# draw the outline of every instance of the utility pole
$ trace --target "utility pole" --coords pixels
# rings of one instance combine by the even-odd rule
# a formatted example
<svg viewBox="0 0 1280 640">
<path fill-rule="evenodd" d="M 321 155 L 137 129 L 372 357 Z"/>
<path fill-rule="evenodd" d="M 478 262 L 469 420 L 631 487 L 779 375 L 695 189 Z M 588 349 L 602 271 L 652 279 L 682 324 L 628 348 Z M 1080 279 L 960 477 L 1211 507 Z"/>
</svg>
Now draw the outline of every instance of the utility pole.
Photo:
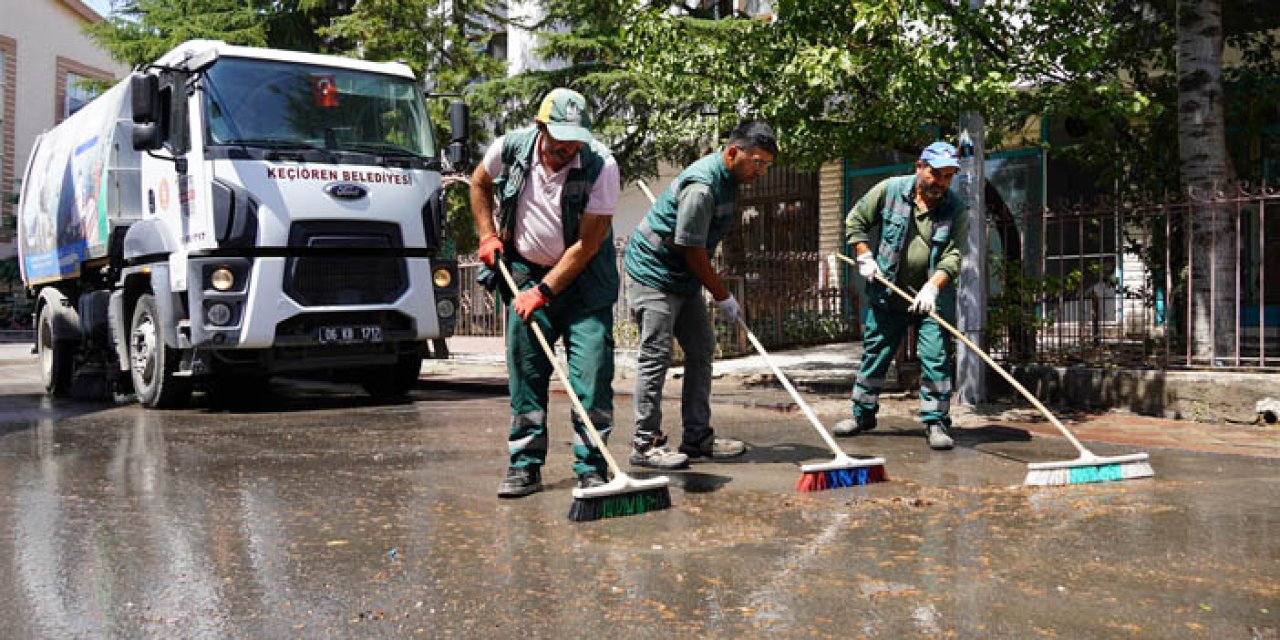
<svg viewBox="0 0 1280 640">
<path fill-rule="evenodd" d="M 970 224 L 967 237 L 957 240 L 964 243 L 963 260 L 957 289 L 957 328 L 974 344 L 985 350 L 984 330 L 986 325 L 988 299 L 986 206 L 985 197 L 985 122 L 980 112 L 968 109 L 960 114 L 959 162 L 958 189 L 963 200 L 967 206 Z M 962 344 L 957 344 L 956 359 L 956 398 L 959 403 L 970 406 L 986 401 L 986 374 L 984 363 L 980 357 Z M 980 10 L 984 0 L 969 0 L 969 9 Z"/>
</svg>

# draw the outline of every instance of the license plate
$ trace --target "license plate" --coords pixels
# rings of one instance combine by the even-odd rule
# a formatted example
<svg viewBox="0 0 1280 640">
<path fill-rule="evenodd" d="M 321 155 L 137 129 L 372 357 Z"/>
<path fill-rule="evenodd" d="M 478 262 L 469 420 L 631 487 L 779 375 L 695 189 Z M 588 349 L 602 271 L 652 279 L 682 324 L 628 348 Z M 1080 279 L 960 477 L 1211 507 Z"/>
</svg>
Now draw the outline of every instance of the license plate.
<svg viewBox="0 0 1280 640">
<path fill-rule="evenodd" d="M 340 344 L 373 343 L 382 342 L 382 330 L 380 326 L 372 325 L 360 325 L 356 326 L 323 326 L 318 329 L 318 341 L 323 344 Z"/>
</svg>

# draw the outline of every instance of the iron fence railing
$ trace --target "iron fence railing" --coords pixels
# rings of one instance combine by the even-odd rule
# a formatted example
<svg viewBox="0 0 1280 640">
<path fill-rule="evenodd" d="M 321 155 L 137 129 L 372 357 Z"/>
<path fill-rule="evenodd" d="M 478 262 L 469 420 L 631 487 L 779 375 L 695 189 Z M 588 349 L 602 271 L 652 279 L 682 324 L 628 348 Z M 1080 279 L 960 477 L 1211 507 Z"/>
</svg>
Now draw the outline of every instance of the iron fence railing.
<svg viewBox="0 0 1280 640">
<path fill-rule="evenodd" d="M 1007 361 L 1160 368 L 1205 368 L 1274 369 L 1280 366 L 1280 196 L 1273 188 L 1238 185 L 1208 194 L 1194 193 L 1177 200 L 1137 202 L 1105 202 L 1048 210 L 1039 215 L 1022 215 L 1021 235 L 1034 225 L 1044 243 L 1044 252 L 1025 260 L 988 255 L 992 284 L 986 338 L 993 353 Z"/>
<path fill-rule="evenodd" d="M 722 280 L 742 305 L 747 323 L 764 345 L 774 347 L 827 343 L 854 339 L 860 334 L 851 296 L 846 289 L 818 286 L 819 259 L 816 253 L 797 252 L 793 255 L 770 257 L 767 269 L 751 269 L 739 264 L 735 271 L 747 270 L 751 275 L 727 275 Z M 505 313 L 489 292 L 474 282 L 480 265 L 473 257 L 462 257 L 459 262 L 461 311 L 455 334 L 473 336 L 502 336 L 505 329 Z M 625 294 L 627 277 L 622 265 L 622 246 L 615 247 L 621 286 L 618 303 L 614 306 L 615 340 L 621 349 L 635 348 L 638 332 Z M 708 311 L 715 325 L 718 358 L 750 353 L 752 348 L 740 327 L 720 319 L 708 299 Z M 717 267 L 724 274 L 725 265 L 717 263 Z"/>
</svg>

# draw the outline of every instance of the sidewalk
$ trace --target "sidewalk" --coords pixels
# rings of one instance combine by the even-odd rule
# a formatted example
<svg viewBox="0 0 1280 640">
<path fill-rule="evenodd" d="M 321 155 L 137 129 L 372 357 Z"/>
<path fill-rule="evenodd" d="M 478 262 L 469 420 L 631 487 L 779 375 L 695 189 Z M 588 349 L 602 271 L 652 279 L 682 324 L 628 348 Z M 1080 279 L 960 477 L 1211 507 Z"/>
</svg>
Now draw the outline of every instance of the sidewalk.
<svg viewBox="0 0 1280 640">
<path fill-rule="evenodd" d="M 1236 422 L 1201 422 L 1140 415 L 1124 410 L 1088 412 L 1049 406 L 1059 420 L 1083 441 L 1129 445 L 1141 448 L 1171 448 L 1208 453 L 1280 458 L 1280 425 L 1244 424 L 1247 419 Z M 848 394 L 857 371 L 861 343 L 840 343 L 769 353 L 773 361 L 801 391 L 802 397 L 827 426 L 849 414 Z M 796 412 L 797 419 L 804 419 L 793 399 L 776 381 L 768 364 L 759 355 L 716 361 L 713 371 L 713 403 Z M 449 340 L 451 355 L 448 361 L 431 360 L 424 363 L 423 378 L 440 381 L 461 376 L 474 383 L 505 387 L 506 376 L 502 338 L 455 337 Z M 1038 436 L 1061 437 L 1057 429 L 1024 400 L 1017 403 L 993 403 L 975 407 L 953 406 L 952 415 L 958 428 L 999 427 L 1023 430 Z M 882 394 L 881 416 L 914 419 L 918 403 L 915 389 Z M 634 384 L 635 352 L 620 349 L 616 357 L 615 393 L 630 396 Z M 679 399 L 681 367 L 672 367 L 664 396 L 669 399 Z"/>
</svg>

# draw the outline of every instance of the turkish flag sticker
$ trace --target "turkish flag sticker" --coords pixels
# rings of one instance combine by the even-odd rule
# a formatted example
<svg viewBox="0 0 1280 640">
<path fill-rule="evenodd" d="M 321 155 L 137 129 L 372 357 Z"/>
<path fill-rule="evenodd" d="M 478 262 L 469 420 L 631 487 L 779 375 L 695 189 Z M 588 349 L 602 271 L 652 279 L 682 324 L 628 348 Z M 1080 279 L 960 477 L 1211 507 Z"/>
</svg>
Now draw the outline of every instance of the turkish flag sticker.
<svg viewBox="0 0 1280 640">
<path fill-rule="evenodd" d="M 333 76 L 329 74 L 312 74 L 310 80 L 314 102 L 317 107 L 325 108 L 338 107 L 338 91 Z"/>
</svg>

